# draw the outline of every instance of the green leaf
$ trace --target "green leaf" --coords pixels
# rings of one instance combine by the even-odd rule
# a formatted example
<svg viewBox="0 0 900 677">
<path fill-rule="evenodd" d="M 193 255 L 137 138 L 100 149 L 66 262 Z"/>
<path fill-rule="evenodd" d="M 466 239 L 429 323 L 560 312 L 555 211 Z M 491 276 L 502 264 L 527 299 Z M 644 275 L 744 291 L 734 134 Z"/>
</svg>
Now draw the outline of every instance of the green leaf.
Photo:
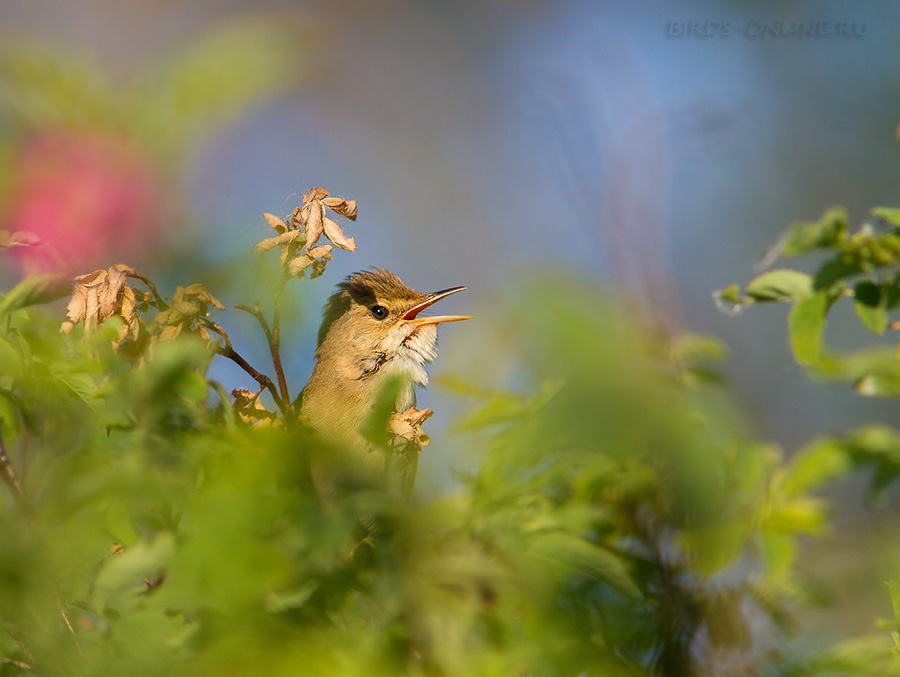
<svg viewBox="0 0 900 677">
<path fill-rule="evenodd" d="M 824 213 L 819 221 L 795 224 L 786 232 L 772 250 L 765 255 L 764 260 L 773 260 L 779 256 L 786 257 L 795 257 L 819 248 L 831 247 L 841 243 L 846 239 L 848 228 L 848 219 L 846 210 L 842 208 L 832 208 Z"/>
<path fill-rule="evenodd" d="M 900 208 L 876 207 L 870 210 L 870 215 L 881 218 L 896 226 L 900 227 Z"/>
<path fill-rule="evenodd" d="M 778 578 L 788 574 L 794 561 L 796 550 L 795 536 L 768 528 L 764 525 L 761 535 L 764 556 L 770 576 Z"/>
<path fill-rule="evenodd" d="M 740 556 L 750 530 L 750 525 L 741 521 L 727 522 L 699 526 L 684 534 L 683 546 L 689 550 L 692 568 L 699 573 L 708 576 L 720 571 L 734 562 Z"/>
<path fill-rule="evenodd" d="M 524 420 L 532 415 L 547 403 L 562 389 L 564 382 L 557 379 L 544 381 L 541 385 L 540 392 L 530 397 L 526 397 L 514 392 L 498 392 L 493 395 L 482 408 L 466 418 L 457 425 L 457 429 L 461 431 L 467 431 L 502 423 L 506 423 Z"/>
<path fill-rule="evenodd" d="M 790 269 L 779 269 L 768 271 L 752 279 L 747 285 L 745 291 L 748 296 L 756 301 L 794 301 L 808 297 L 813 291 L 813 282 L 811 276 L 805 273 Z"/>
<path fill-rule="evenodd" d="M 859 255 L 855 252 L 842 252 L 825 262 L 816 272 L 813 285 L 816 290 L 831 290 L 843 283 L 846 278 L 858 275 L 866 270 Z"/>
<path fill-rule="evenodd" d="M 862 395 L 869 397 L 900 397 L 900 369 L 886 370 L 866 374 L 858 379 L 854 384 L 854 389 Z"/>
<path fill-rule="evenodd" d="M 811 443 L 798 452 L 791 460 L 786 469 L 786 474 L 782 486 L 782 493 L 788 497 L 797 497 L 820 488 L 829 482 L 851 471 L 852 464 L 845 445 L 838 440 L 831 438 L 822 438 Z"/>
<path fill-rule="evenodd" d="M 24 368 L 23 361 L 19 353 L 12 344 L 3 337 L 0 337 L 0 376 L 7 374 L 15 377 L 20 375 Z"/>
<path fill-rule="evenodd" d="M 885 583 L 888 586 L 894 615 L 896 619 L 900 620 L 900 584 L 896 581 L 889 581 Z"/>
<path fill-rule="evenodd" d="M 68 389 L 90 407 L 95 410 L 99 409 L 97 397 L 98 388 L 94 379 L 90 374 L 73 371 L 68 365 L 53 364 L 51 367 L 51 373 Z"/>
<path fill-rule="evenodd" d="M 859 318 L 869 330 L 878 335 L 883 334 L 888 324 L 888 315 L 886 307 L 886 297 L 880 286 L 870 281 L 860 281 L 854 289 L 854 307 Z"/>
<path fill-rule="evenodd" d="M 680 361 L 690 363 L 713 361 L 718 362 L 726 360 L 728 356 L 728 347 L 722 340 L 715 336 L 694 334 L 683 334 L 676 338 L 673 344 L 673 351 Z"/>
<path fill-rule="evenodd" d="M 26 278 L 5 295 L 0 303 L 0 316 L 28 306 L 47 303 L 71 294 L 71 280 L 63 276 L 48 274 L 41 274 Z"/>
<path fill-rule="evenodd" d="M 740 288 L 738 284 L 733 283 L 716 292 L 718 300 L 729 303 L 738 304 L 742 302 L 740 295 Z"/>
<path fill-rule="evenodd" d="M 297 588 L 285 593 L 278 594 L 272 593 L 266 600 L 266 610 L 273 613 L 278 613 L 288 611 L 302 607 L 319 588 L 320 584 L 316 581 L 307 581 Z"/>
<path fill-rule="evenodd" d="M 819 361 L 821 354 L 826 317 L 830 304 L 828 295 L 821 291 L 797 301 L 791 311 L 788 318 L 790 339 L 790 344 L 797 362 L 804 365 L 812 365 Z"/>
<path fill-rule="evenodd" d="M 641 594 L 622 558 L 599 546 L 575 535 L 562 532 L 548 532 L 537 535 L 532 542 L 529 552 L 533 557 L 611 584 L 621 592 L 632 599 L 641 599 Z"/>
<path fill-rule="evenodd" d="M 721 289 L 713 292 L 713 298 L 718 309 L 727 314 L 733 315 L 740 311 L 743 306 L 750 304 L 752 300 L 742 296 L 740 292 L 740 287 L 735 282 Z"/>
<path fill-rule="evenodd" d="M 164 570 L 174 555 L 177 546 L 173 534 L 163 533 L 158 535 L 151 541 L 139 541 L 125 548 L 125 552 L 110 557 L 104 562 L 97 575 L 93 591 L 93 601 L 97 608 L 101 610 L 111 607 L 119 609 L 135 604 L 140 595 L 146 592 L 147 588 L 144 578 L 152 578 Z"/>
<path fill-rule="evenodd" d="M 827 522 L 826 508 L 825 500 L 807 496 L 802 496 L 786 503 L 766 517 L 765 527 L 788 534 L 800 532 L 805 533 L 819 533 Z"/>
</svg>

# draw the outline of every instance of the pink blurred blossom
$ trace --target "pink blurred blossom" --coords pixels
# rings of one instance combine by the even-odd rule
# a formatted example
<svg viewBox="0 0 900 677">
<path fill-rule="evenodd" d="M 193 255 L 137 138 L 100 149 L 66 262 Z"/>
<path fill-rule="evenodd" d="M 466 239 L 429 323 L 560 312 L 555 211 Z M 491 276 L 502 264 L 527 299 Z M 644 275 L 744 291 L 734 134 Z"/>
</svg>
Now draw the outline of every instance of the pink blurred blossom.
<svg viewBox="0 0 900 677">
<path fill-rule="evenodd" d="M 151 162 L 134 144 L 125 139 L 94 132 L 53 130 L 34 135 L 23 144 L 13 165 L 15 174 L 4 225 L 7 229 L 30 231 L 42 239 L 43 246 L 16 249 L 24 273 L 55 272 L 78 274 L 120 263 L 140 265 L 155 248 L 160 223 L 159 182 Z"/>
</svg>

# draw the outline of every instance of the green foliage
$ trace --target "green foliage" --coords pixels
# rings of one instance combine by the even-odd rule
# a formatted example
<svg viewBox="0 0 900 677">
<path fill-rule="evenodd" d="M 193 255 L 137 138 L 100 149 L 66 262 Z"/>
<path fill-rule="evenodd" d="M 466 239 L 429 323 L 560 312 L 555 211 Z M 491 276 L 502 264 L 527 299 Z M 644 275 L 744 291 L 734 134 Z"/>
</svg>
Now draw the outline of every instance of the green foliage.
<svg viewBox="0 0 900 677">
<path fill-rule="evenodd" d="M 289 280 L 320 277 L 336 247 L 353 252 L 357 245 L 328 214 L 356 219 L 356 204 L 315 187 L 286 219 L 263 215 L 275 233 L 253 248 L 260 255 L 277 250 L 271 323 L 256 304 L 238 307 L 256 318 L 269 344 L 275 380 L 256 370 L 237 352 L 223 326 L 209 316 L 224 306 L 199 283 L 162 296 L 148 278 L 125 264 L 78 276 L 65 320 L 40 306 L 64 295 L 58 278 L 29 276 L 0 297 L 0 677 L 19 675 L 663 675 L 724 674 L 736 660 L 753 674 L 899 674 L 900 626 L 889 620 L 894 654 L 886 632 L 823 651 L 790 645 L 792 618 L 809 590 L 796 565 L 800 541 L 828 532 L 829 505 L 814 492 L 857 469 L 869 470 L 874 501 L 900 473 L 900 434 L 877 425 L 813 441 L 787 462 L 778 448 L 749 437 L 713 363 L 726 357 L 725 345 L 710 336 L 663 337 L 635 324 L 589 282 L 558 275 L 523 282 L 523 297 L 502 304 L 505 351 L 515 365 L 515 390 L 447 378 L 467 407 L 454 430 L 479 464 L 452 494 L 407 502 L 403 493 L 345 467 L 346 479 L 330 494 L 314 481 L 323 457 L 341 471 L 342 450 L 325 446 L 295 415 L 280 358 L 280 301 Z M 10 44 L 0 50 L 0 101 L 7 121 L 27 128 L 84 127 L 124 133 L 166 164 L 195 143 L 199 134 L 294 84 L 301 39 L 296 26 L 264 22 L 225 26 L 139 71 L 128 88 L 119 87 L 86 62 L 40 44 Z M 817 253 L 825 257 L 815 274 L 779 268 L 718 292 L 718 303 L 732 311 L 754 303 L 790 302 L 789 334 L 796 359 L 822 377 L 851 380 L 863 395 L 900 396 L 900 364 L 890 348 L 835 354 L 823 341 L 832 306 L 849 296 L 862 324 L 878 336 L 885 333 L 900 302 L 900 210 L 877 208 L 870 223 L 850 234 L 846 211 L 832 209 L 817 222 L 796 225 L 767 256 L 768 261 Z M 260 388 L 231 392 L 208 376 L 217 355 L 234 361 Z M 396 393 L 374 407 L 372 437 L 382 443 Z M 30 233 L 0 231 L 0 251 L 39 245 Z M 276 406 L 271 412 L 259 400 L 265 391 Z M 897 584 L 888 585 L 897 617 Z"/>
<path fill-rule="evenodd" d="M 270 96 L 293 90 L 306 78 L 306 70 L 297 66 L 307 60 L 310 30 L 287 19 L 245 20 L 223 23 L 194 38 L 190 44 L 169 50 L 166 56 L 135 67 L 126 86 L 121 86 L 89 57 L 34 39 L 8 41 L 0 51 L 0 104 L 10 121 L 31 129 L 69 127 L 113 130 L 135 140 L 164 160 L 171 160 L 183 154 L 185 146 L 194 147 L 201 136 L 232 120 Z"/>
<path fill-rule="evenodd" d="M 877 207 L 870 211 L 871 218 L 851 234 L 845 209 L 829 209 L 818 222 L 793 225 L 763 260 L 767 265 L 779 257 L 818 255 L 818 267 L 812 275 L 790 269 L 768 271 L 751 280 L 742 292 L 735 283 L 714 294 L 719 306 L 732 313 L 749 304 L 770 301 L 792 303 L 787 327 L 795 359 L 821 378 L 849 381 L 861 396 L 900 398 L 900 347 L 879 343 L 842 353 L 825 348 L 826 319 L 833 306 L 844 298 L 852 299 L 855 314 L 865 328 L 878 337 L 900 326 L 890 315 L 900 306 L 900 209 Z M 869 471 L 869 499 L 874 503 L 884 498 L 886 488 L 900 476 L 900 432 L 884 424 L 869 424 L 841 434 L 818 438 L 799 451 L 784 470 L 782 488 L 788 495 L 798 495 L 857 470 Z M 788 660 L 784 665 L 789 674 L 900 674 L 900 662 L 887 660 L 879 637 L 867 637 L 842 643 L 836 649 L 805 661 Z M 894 659 L 900 656 L 900 634 L 895 621 L 881 624 L 892 629 Z M 895 615 L 899 607 L 896 582 L 888 583 Z M 819 519 L 797 514 L 809 526 L 815 526 Z"/>
<path fill-rule="evenodd" d="M 472 408 L 457 425 L 482 463 L 456 493 L 412 505 L 374 484 L 357 484 L 326 500 L 311 483 L 309 457 L 326 452 L 301 425 L 266 425 L 245 417 L 205 376 L 217 345 L 201 336 L 206 308 L 216 300 L 197 285 L 181 289 L 160 314 L 172 313 L 177 297 L 192 310 L 160 326 L 184 326 L 177 337 L 145 347 L 141 361 L 116 343 L 122 321 L 114 314 L 91 331 L 57 332 L 58 322 L 34 306 L 40 295 L 10 311 L 0 333 L 0 433 L 8 471 L 0 521 L 0 614 L 6 675 L 20 674 L 23 663 L 41 674 L 402 674 L 689 674 L 716 666 L 719 655 L 745 651 L 760 668 L 785 658 L 776 646 L 760 652 L 750 644 L 751 622 L 781 623 L 799 589 L 794 564 L 797 538 L 824 530 L 827 506 L 808 494 L 845 470 L 841 455 L 823 472 L 818 450 L 785 466 L 777 449 L 746 438 L 710 364 L 726 352 L 716 339 L 689 336 L 672 343 L 632 325 L 583 280 L 530 286 L 528 307 L 512 307 L 504 322 L 521 328 L 516 346 L 523 388 L 518 394 L 455 383 Z M 895 453 L 892 440 L 873 436 L 854 443 L 872 462 Z M 537 301 L 545 311 L 540 318 L 530 311 Z"/>
<path fill-rule="evenodd" d="M 891 397 L 900 395 L 900 371 L 892 366 L 898 362 L 881 349 L 864 349 L 844 354 L 837 354 L 825 346 L 826 321 L 835 304 L 846 298 L 851 299 L 857 316 L 864 327 L 879 336 L 892 328 L 890 315 L 900 304 L 900 210 L 878 207 L 871 210 L 871 218 L 854 232 L 850 232 L 846 211 L 838 208 L 828 210 L 818 222 L 794 224 L 763 259 L 767 265 L 780 257 L 818 256 L 818 268 L 811 274 L 787 268 L 767 271 L 752 279 L 742 291 L 738 285 L 731 285 L 715 294 L 716 300 L 723 309 L 733 313 L 748 305 L 763 302 L 781 302 L 793 304 L 787 320 L 790 342 L 797 362 L 810 367 L 818 376 L 851 380 L 859 393 L 870 396 Z"/>
</svg>

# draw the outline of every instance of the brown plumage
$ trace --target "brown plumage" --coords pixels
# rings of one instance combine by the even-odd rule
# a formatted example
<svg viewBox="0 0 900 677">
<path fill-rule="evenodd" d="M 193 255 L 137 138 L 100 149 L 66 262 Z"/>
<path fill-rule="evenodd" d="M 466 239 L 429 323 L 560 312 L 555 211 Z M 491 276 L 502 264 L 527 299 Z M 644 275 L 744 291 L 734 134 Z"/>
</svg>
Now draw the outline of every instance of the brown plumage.
<svg viewBox="0 0 900 677">
<path fill-rule="evenodd" d="M 420 311 L 464 286 L 430 294 L 418 292 L 409 287 L 390 271 L 380 268 L 351 275 L 340 284 L 325 306 L 315 354 L 316 362 L 311 376 L 301 395 L 300 411 L 324 439 L 345 447 L 365 449 L 368 459 L 383 467 L 384 454 L 371 454 L 372 447 L 362 432 L 383 389 L 394 381 L 398 387 L 393 411 L 404 411 L 415 404 L 415 385 L 427 385 L 428 377 L 424 366 L 436 357 L 438 323 L 470 319 L 459 316 L 417 317 Z"/>
</svg>

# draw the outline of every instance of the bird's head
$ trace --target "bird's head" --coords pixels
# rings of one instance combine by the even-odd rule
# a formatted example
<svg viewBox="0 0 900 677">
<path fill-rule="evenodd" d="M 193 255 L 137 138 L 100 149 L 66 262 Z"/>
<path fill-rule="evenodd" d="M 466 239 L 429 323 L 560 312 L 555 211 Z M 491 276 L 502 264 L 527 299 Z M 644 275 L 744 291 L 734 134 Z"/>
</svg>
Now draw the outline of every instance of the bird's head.
<svg viewBox="0 0 900 677">
<path fill-rule="evenodd" d="M 317 359 L 332 361 L 349 370 L 348 377 L 357 378 L 378 372 L 383 367 L 390 364 L 395 370 L 408 373 L 416 382 L 424 383 L 428 380 L 422 365 L 433 360 L 436 354 L 437 324 L 472 319 L 467 316 L 446 315 L 442 316 L 420 316 L 421 312 L 441 299 L 467 287 L 456 287 L 428 294 L 416 291 L 404 284 L 396 275 L 385 269 L 374 269 L 349 276 L 330 298 L 325 308 L 323 322 L 318 336 Z"/>
</svg>

